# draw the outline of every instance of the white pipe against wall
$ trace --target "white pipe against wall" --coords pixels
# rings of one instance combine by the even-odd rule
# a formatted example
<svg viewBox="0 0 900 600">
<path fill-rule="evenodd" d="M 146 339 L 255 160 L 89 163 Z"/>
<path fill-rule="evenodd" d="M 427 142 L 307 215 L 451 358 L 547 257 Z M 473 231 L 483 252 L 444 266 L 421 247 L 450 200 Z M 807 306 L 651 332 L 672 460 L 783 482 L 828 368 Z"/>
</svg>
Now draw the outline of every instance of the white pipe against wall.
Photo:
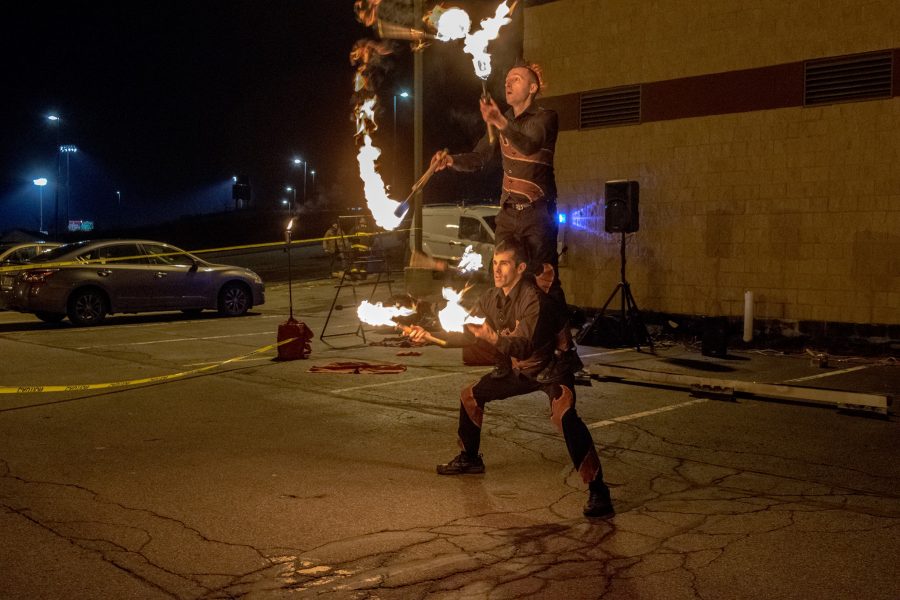
<svg viewBox="0 0 900 600">
<path fill-rule="evenodd" d="M 747 290 L 744 295 L 744 310 L 743 333 L 743 341 L 748 342 L 752 340 L 753 336 L 753 291 Z"/>
</svg>

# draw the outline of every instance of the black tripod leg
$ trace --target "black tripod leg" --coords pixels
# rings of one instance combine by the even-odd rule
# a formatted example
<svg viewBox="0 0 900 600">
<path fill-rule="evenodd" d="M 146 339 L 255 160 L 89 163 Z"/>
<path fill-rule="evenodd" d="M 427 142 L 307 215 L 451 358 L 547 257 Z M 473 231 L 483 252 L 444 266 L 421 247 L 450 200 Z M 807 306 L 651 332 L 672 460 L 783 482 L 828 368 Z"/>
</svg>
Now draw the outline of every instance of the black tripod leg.
<svg viewBox="0 0 900 600">
<path fill-rule="evenodd" d="M 627 314 L 628 330 L 634 337 L 635 345 L 635 349 L 640 351 L 641 341 L 642 337 L 646 340 L 651 352 L 655 352 L 651 336 L 644 322 L 642 315 L 630 290 L 630 286 L 625 285 L 624 291 L 627 307 Z"/>
<path fill-rule="evenodd" d="M 623 283 L 619 282 L 601 308 L 598 314 L 598 318 L 603 316 L 607 308 L 612 301 L 615 297 L 618 292 L 623 288 Z"/>
</svg>

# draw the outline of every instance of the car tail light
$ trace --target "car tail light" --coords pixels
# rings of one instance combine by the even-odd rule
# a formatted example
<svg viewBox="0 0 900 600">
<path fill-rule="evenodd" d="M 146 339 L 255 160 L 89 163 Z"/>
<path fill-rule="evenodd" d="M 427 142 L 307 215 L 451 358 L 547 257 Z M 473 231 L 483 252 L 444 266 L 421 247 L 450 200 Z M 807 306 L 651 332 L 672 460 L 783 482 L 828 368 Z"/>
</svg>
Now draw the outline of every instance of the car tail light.
<svg viewBox="0 0 900 600">
<path fill-rule="evenodd" d="M 23 281 L 34 284 L 42 284 L 46 282 L 48 278 L 49 278 L 60 269 L 42 269 L 40 270 L 35 270 L 27 271 L 21 276 Z"/>
</svg>

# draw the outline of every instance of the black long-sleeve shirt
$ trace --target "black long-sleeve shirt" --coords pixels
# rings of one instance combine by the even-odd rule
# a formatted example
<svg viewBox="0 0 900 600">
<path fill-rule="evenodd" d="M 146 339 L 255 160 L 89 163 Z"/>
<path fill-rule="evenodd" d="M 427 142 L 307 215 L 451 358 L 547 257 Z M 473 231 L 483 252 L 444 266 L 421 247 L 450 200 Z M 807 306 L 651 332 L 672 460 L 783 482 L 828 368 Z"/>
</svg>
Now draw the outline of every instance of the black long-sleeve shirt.
<svg viewBox="0 0 900 600">
<path fill-rule="evenodd" d="M 459 171 L 480 171 L 494 156 L 498 147 L 502 153 L 503 185 L 501 204 L 519 204 L 544 200 L 551 202 L 555 201 L 557 194 L 553 163 L 555 149 L 558 133 L 558 116 L 556 112 L 532 104 L 516 118 L 511 108 L 504 113 L 508 126 L 499 132 L 499 144 L 491 144 L 487 134 L 481 138 L 472 152 L 453 155 L 453 169 Z"/>
<path fill-rule="evenodd" d="M 498 334 L 498 340 L 495 347 L 498 352 L 513 359 L 513 365 L 523 373 L 533 376 L 546 366 L 556 346 L 557 333 L 561 326 L 546 294 L 541 292 L 530 278 L 523 278 L 506 295 L 501 288 L 492 288 L 481 296 L 472 311 L 473 315 L 485 317 L 486 321 Z M 467 333 L 443 335 L 453 347 L 475 342 L 475 335 Z"/>
</svg>

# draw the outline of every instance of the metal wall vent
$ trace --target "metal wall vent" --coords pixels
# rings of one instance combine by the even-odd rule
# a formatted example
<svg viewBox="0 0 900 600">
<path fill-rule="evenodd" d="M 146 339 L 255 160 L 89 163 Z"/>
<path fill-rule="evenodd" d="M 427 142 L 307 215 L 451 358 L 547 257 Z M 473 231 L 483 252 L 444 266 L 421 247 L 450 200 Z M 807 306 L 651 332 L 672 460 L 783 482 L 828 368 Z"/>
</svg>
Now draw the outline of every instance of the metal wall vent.
<svg viewBox="0 0 900 600">
<path fill-rule="evenodd" d="M 879 52 L 810 61 L 805 63 L 804 105 L 812 105 L 891 97 L 892 91 L 892 52 Z"/>
<path fill-rule="evenodd" d="M 641 89 L 640 85 L 629 86 L 598 90 L 583 93 L 580 97 L 580 128 L 586 128 L 640 123 L 641 109 Z"/>
</svg>

